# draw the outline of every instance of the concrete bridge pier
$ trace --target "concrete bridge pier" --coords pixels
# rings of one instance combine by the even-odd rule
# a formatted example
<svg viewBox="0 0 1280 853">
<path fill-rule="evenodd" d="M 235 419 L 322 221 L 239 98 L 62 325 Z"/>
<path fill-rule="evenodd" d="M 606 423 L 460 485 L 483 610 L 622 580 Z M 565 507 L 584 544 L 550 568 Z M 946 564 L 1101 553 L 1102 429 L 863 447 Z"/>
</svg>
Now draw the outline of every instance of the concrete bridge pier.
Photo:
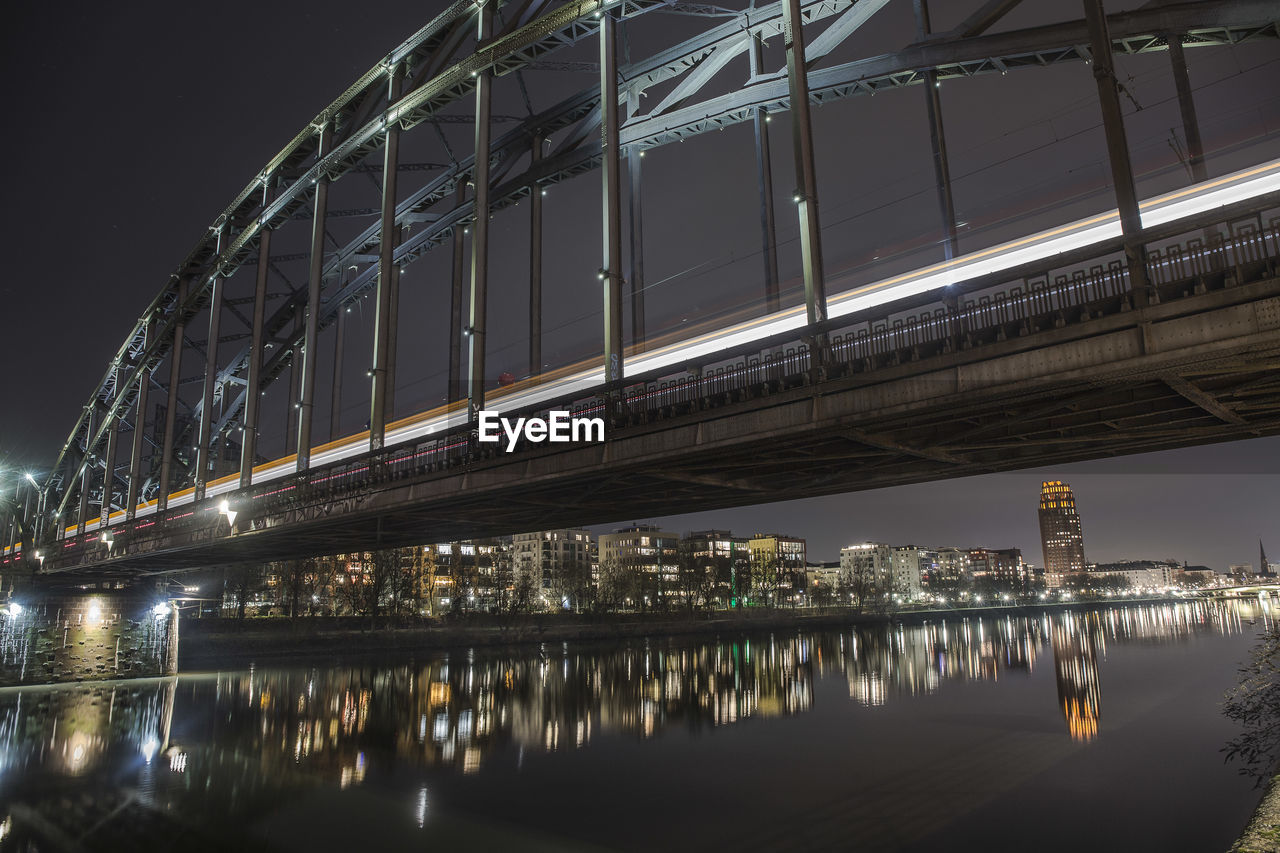
<svg viewBox="0 0 1280 853">
<path fill-rule="evenodd" d="M 178 643 L 178 612 L 168 594 L 151 584 L 139 584 L 123 589 L 50 587 L 31 582 L 18 586 L 0 607 L 0 687 L 87 682 L 176 675 Z"/>
</svg>

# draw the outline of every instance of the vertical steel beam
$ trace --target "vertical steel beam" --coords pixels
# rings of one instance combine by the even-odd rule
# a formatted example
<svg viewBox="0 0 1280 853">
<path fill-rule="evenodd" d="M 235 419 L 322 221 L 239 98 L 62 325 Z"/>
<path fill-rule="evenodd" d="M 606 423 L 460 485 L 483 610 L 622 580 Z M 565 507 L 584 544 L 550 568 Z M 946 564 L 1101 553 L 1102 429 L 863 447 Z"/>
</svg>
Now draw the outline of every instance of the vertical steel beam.
<svg viewBox="0 0 1280 853">
<path fill-rule="evenodd" d="M 98 413 L 94 407 L 96 400 L 88 410 L 86 417 L 86 443 L 82 460 L 81 479 L 81 490 L 78 511 L 76 532 L 78 536 L 85 533 L 88 514 L 89 494 L 92 485 L 93 469 L 92 463 L 93 453 L 93 448 L 90 443 L 95 432 L 94 424 Z"/>
<path fill-rule="evenodd" d="M 398 233 L 395 220 L 399 137 L 399 122 L 385 120 L 386 126 L 383 167 L 378 280 L 376 294 L 370 423 L 370 450 L 378 450 L 384 445 L 388 411 L 388 387 L 395 382 L 389 373 L 389 349 L 391 326 L 396 320 L 391 314 L 394 270 L 394 250 Z M 388 68 L 388 110 L 399 99 L 403 68 L 402 62 Z"/>
<path fill-rule="evenodd" d="M 13 500 L 6 512 L 4 523 L 6 532 L 3 540 L 0 544 L 12 548 L 21 540 L 20 525 L 20 499 L 22 491 L 22 483 L 18 482 L 13 489 Z M 4 495 L 0 493 L 0 507 L 4 506 L 7 501 Z"/>
<path fill-rule="evenodd" d="M 820 233 L 819 212 L 804 41 L 802 29 L 801 0 L 787 0 L 784 4 L 784 39 L 793 130 L 795 169 L 798 185 L 794 197 L 799 216 L 801 251 L 808 323 L 812 325 L 827 320 L 827 309 Z"/>
<path fill-rule="evenodd" d="M 138 381 L 138 389 L 135 401 L 134 428 L 132 439 L 131 455 L 127 494 L 125 504 L 125 521 L 131 521 L 135 517 L 142 476 L 142 469 L 144 433 L 152 371 L 141 369 Z M 150 343 L 154 335 L 155 319 L 148 321 L 145 333 L 144 352 L 145 345 Z"/>
<path fill-rule="evenodd" d="M 306 471 L 310 465 L 317 365 L 319 354 L 318 338 L 327 208 L 328 176 L 323 173 L 318 176 L 313 204 L 313 227 L 311 236 L 307 310 L 302 358 L 301 396 L 297 443 L 297 456 L 296 471 Z M 330 147 L 332 123 L 327 121 L 320 130 L 316 156 L 319 161 L 327 155 Z M 244 480 L 244 472 L 242 467 L 242 483 Z"/>
<path fill-rule="evenodd" d="M 196 451 L 196 471 L 194 501 L 203 500 L 213 462 L 211 457 L 212 449 L 213 400 L 217 375 L 217 358 L 221 308 L 224 286 L 224 277 L 219 273 L 212 277 L 209 309 L 210 313 L 200 421 Z M 230 226 L 228 222 L 222 245 L 227 245 L 230 237 Z"/>
<path fill-rule="evenodd" d="M 1188 164 L 1194 182 L 1204 182 L 1208 177 L 1204 157 L 1204 153 L 1185 56 L 1180 34 L 1169 34 L 1167 38 L 1171 63 L 1188 152 Z"/>
<path fill-rule="evenodd" d="M 946 145 L 938 78 L 935 70 L 931 68 L 924 73 L 927 115 L 935 176 L 935 184 L 944 237 L 943 242 L 944 260 L 950 260 L 958 254 L 958 238 L 950 172 Z M 958 293 L 944 292 L 942 302 L 950 315 L 949 328 L 950 338 L 949 343 L 952 350 L 958 350 L 962 342 L 962 331 L 960 317 L 960 297 Z M 923 42 L 932 32 L 927 0 L 914 0 L 917 40 Z"/>
<path fill-rule="evenodd" d="M 19 515 L 19 496 L 21 493 L 22 484 L 20 483 L 14 487 L 14 498 L 9 515 L 7 523 L 7 532 L 3 544 L 11 549 L 18 544 L 21 539 Z"/>
<path fill-rule="evenodd" d="M 299 401 L 301 393 L 301 381 L 302 367 L 299 347 L 289 353 L 290 390 L 287 402 L 285 443 L 286 453 L 296 452 L 297 446 L 296 442 L 298 429 Z M 302 336 L 305 325 L 305 307 L 299 304 L 294 306 L 294 321 L 292 339 L 296 341 Z"/>
<path fill-rule="evenodd" d="M 472 419 L 477 418 L 485 403 L 488 238 L 490 211 L 490 156 L 492 73 L 487 68 L 479 72 L 476 81 L 476 94 L 474 162 L 474 203 L 475 217 L 472 236 L 471 279 L 467 336 L 469 359 L 469 414 Z M 494 0 L 486 0 L 479 7 L 477 41 L 482 44 L 490 38 Z"/>
<path fill-rule="evenodd" d="M 462 346 L 462 305 L 464 297 L 464 282 L 466 258 L 465 251 L 465 229 L 455 226 L 452 233 L 452 270 L 449 345 L 449 366 L 447 403 L 464 398 L 461 376 Z M 455 197 L 455 208 L 460 207 L 465 200 L 466 181 L 458 181 Z"/>
<path fill-rule="evenodd" d="M 398 346 L 398 321 L 401 279 L 404 271 L 402 263 L 392 264 L 391 277 L 391 288 L 389 313 L 390 321 L 388 336 L 387 359 L 387 388 L 386 407 L 388 420 L 394 420 Z M 398 228 L 397 245 L 403 243 L 411 233 L 408 225 Z"/>
<path fill-rule="evenodd" d="M 947 153 L 938 79 L 935 70 L 931 68 L 925 71 L 925 91 L 937 195 L 944 232 L 944 258 L 950 260 L 958 254 L 956 221 Z M 922 41 L 931 33 L 931 28 L 927 0 L 915 0 L 914 7 L 918 40 Z"/>
<path fill-rule="evenodd" d="M 20 492 L 26 491 L 26 499 L 22 503 L 20 523 L 15 517 L 14 534 L 13 540 L 9 543 L 10 547 L 22 545 L 25 551 L 30 546 L 34 546 L 37 541 L 35 530 L 39 522 L 38 515 L 39 506 L 38 487 L 33 483 L 24 480 L 20 480 L 15 490 L 15 501 L 14 510 L 15 516 L 19 511 L 17 498 Z M 36 501 L 33 508 L 33 497 Z"/>
<path fill-rule="evenodd" d="M 256 461 L 261 407 L 261 369 L 263 358 L 265 307 L 268 284 L 270 249 L 272 230 L 264 228 L 261 233 L 259 242 L 251 332 L 251 338 L 242 429 L 240 488 L 246 488 L 252 484 L 252 470 Z"/>
<path fill-rule="evenodd" d="M 50 521 L 47 517 L 49 489 L 47 481 L 43 487 L 37 487 L 37 505 L 32 539 L 33 545 L 44 541 L 47 534 L 47 527 Z"/>
<path fill-rule="evenodd" d="M 339 436 L 341 421 L 344 347 L 347 316 L 350 311 L 350 306 L 339 306 L 338 320 L 335 325 L 335 342 L 332 385 L 330 428 L 330 441 L 336 440 Z"/>
<path fill-rule="evenodd" d="M 636 146 L 631 146 L 628 151 L 629 202 L 629 253 L 630 257 L 629 272 L 632 318 L 632 344 L 637 353 L 645 350 L 646 322 L 644 283 L 642 177 L 643 152 Z M 628 113 L 633 114 L 638 108 L 638 96 L 633 92 L 628 94 Z"/>
<path fill-rule="evenodd" d="M 1111 41 L 1102 0 L 1083 0 L 1091 47 L 1093 72 L 1097 87 L 1108 151 L 1108 156 L 1124 239 L 1124 246 L 1135 306 L 1146 305 L 1150 300 L 1146 268 L 1146 250 L 1140 238 L 1141 224 L 1135 181 L 1130 160 L 1114 68 Z"/>
<path fill-rule="evenodd" d="M 948 261 L 958 255 L 958 238 L 951 180 L 937 77 L 933 70 L 929 70 L 926 74 L 927 106 L 939 209 L 944 231 L 944 256 Z"/>
<path fill-rule="evenodd" d="M 623 376 L 622 311 L 621 296 L 621 243 L 620 168 L 616 40 L 616 22 L 607 10 L 600 21 L 600 66 L 602 146 L 602 186 L 603 262 L 599 275 L 603 290 L 605 383 L 617 383 Z"/>
<path fill-rule="evenodd" d="M 21 520 L 15 518 L 14 535 L 9 547 L 22 546 L 26 554 L 27 560 L 31 559 L 31 552 L 39 542 L 39 534 L 43 504 L 43 496 L 38 485 L 23 482 L 15 491 L 15 501 L 19 489 L 25 487 L 27 497 L 23 504 Z M 19 511 L 15 503 L 15 514 Z"/>
<path fill-rule="evenodd" d="M 15 488 L 15 498 L 12 510 L 8 519 L 6 536 L 3 544 L 11 550 L 17 542 L 18 532 L 17 488 Z"/>
<path fill-rule="evenodd" d="M 539 377 L 543 369 L 542 348 L 542 265 L 543 245 L 542 228 L 543 206 L 542 187 L 536 183 L 530 189 L 530 279 L 529 302 L 530 321 L 529 330 L 529 370 L 532 377 Z M 531 153 L 531 172 L 542 159 L 544 137 L 539 129 L 533 133 Z"/>
<path fill-rule="evenodd" d="M 172 346 L 170 357 L 170 373 L 167 395 L 164 432 L 163 434 L 159 489 L 157 496 L 157 506 L 159 511 L 165 510 L 171 485 L 176 420 L 182 367 L 182 354 L 185 343 L 185 321 L 182 313 L 189 285 L 189 279 L 184 277 L 179 280 L 175 310 L 175 321 Z"/>
<path fill-rule="evenodd" d="M 19 540 L 24 546 L 29 545 L 35 546 L 36 541 L 35 530 L 38 520 L 39 500 L 37 496 L 37 486 L 33 483 L 20 483 L 20 487 L 24 485 L 27 496 L 23 506 L 23 518 L 22 523 L 24 539 Z M 1265 560 L 1262 569 L 1266 570 Z M 36 506 L 32 506 L 34 498 Z"/>
<path fill-rule="evenodd" d="M 19 482 L 14 487 L 13 501 L 9 506 L 6 517 L 1 515 L 0 518 L 5 518 L 4 525 L 5 535 L 0 544 L 11 549 L 17 545 L 23 538 L 23 534 L 20 529 L 27 526 L 27 519 L 32 518 L 29 511 L 22 515 L 20 498 L 23 490 L 23 483 Z M 0 494 L 0 507 L 6 503 L 4 496 Z M 29 510 L 30 501 L 28 497 L 27 506 Z"/>
<path fill-rule="evenodd" d="M 642 176 L 643 150 L 634 145 L 627 150 L 629 243 L 628 250 L 630 260 L 628 274 L 631 297 L 632 323 L 632 346 L 634 352 L 643 352 L 645 348 L 646 322 L 644 279 Z M 626 94 L 626 116 L 628 120 L 639 112 L 639 93 L 635 87 L 630 87 Z M 622 40 L 624 65 L 631 64 L 631 49 L 628 23 L 624 21 L 619 27 Z"/>
<path fill-rule="evenodd" d="M 770 145 L 768 130 L 769 117 L 765 108 L 756 107 L 753 117 L 758 185 L 760 200 L 760 217 L 766 312 L 773 313 L 780 309 L 779 280 Z M 750 73 L 753 79 L 763 73 L 762 42 L 758 35 L 753 37 L 749 53 Z"/>
<path fill-rule="evenodd" d="M 119 417 L 112 419 L 108 432 L 106 454 L 104 465 L 102 496 L 100 507 L 100 521 L 103 528 L 107 526 L 109 518 L 114 482 L 114 474 L 118 452 L 119 430 Z M 119 394 L 119 385 L 115 394 Z"/>
</svg>

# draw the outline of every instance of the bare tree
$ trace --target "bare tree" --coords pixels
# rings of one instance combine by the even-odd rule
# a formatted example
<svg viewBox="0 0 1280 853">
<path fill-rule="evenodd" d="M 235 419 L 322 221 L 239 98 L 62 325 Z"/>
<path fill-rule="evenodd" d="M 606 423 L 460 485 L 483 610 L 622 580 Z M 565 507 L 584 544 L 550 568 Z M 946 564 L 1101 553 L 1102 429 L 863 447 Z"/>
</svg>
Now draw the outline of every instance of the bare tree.
<svg viewBox="0 0 1280 853">
<path fill-rule="evenodd" d="M 313 616 L 322 597 L 325 605 L 331 615 L 335 615 L 337 608 L 336 591 L 335 587 L 338 574 L 338 559 L 334 557 L 322 557 L 312 561 L 313 572 L 312 595 L 312 601 L 309 607 Z"/>
<path fill-rule="evenodd" d="M 774 606 L 783 584 L 783 567 L 780 559 L 775 552 L 771 557 L 759 557 L 752 560 L 751 569 L 752 586 L 757 593 L 763 597 L 769 605 Z"/>
<path fill-rule="evenodd" d="M 875 607 L 887 587 L 872 566 L 862 566 L 840 574 L 836 592 L 842 603 L 851 604 L 858 613 L 866 609 Z"/>
<path fill-rule="evenodd" d="M 640 554 L 634 553 L 626 557 L 623 564 L 632 578 L 631 583 L 635 591 L 635 600 L 642 611 L 650 608 L 665 609 L 666 603 L 664 576 L 665 568 L 659 553 L 657 564 L 652 566 L 646 563 Z"/>
<path fill-rule="evenodd" d="M 709 579 L 713 578 L 713 569 L 700 558 L 688 551 L 682 549 L 677 558 L 677 583 L 679 591 L 686 608 L 690 614 L 697 608 L 708 602 L 710 598 L 710 584 Z"/>
<path fill-rule="evenodd" d="M 421 585 L 418 567 L 416 549 L 398 548 L 386 550 L 387 574 L 386 595 L 391 611 L 398 615 L 413 613 L 416 609 L 420 597 L 419 593 Z"/>
<path fill-rule="evenodd" d="M 708 562 L 700 578 L 701 585 L 700 594 L 705 605 L 711 607 L 716 600 L 726 603 L 732 595 L 732 582 L 734 574 L 731 558 L 724 556 L 713 556 Z"/>
<path fill-rule="evenodd" d="M 301 607 L 308 596 L 312 595 L 315 588 L 316 571 L 315 573 L 316 560 L 297 558 L 280 563 L 280 576 L 287 604 L 288 615 L 292 618 L 297 618 L 300 614 Z"/>
<path fill-rule="evenodd" d="M 596 601 L 599 610 L 620 610 L 631 600 L 635 600 L 639 594 L 636 572 L 633 567 L 626 565 L 615 558 L 601 563 Z"/>
<path fill-rule="evenodd" d="M 929 575 L 928 586 L 930 594 L 942 595 L 958 598 L 962 593 L 970 591 L 973 585 L 972 581 L 962 573 L 946 574 L 937 573 Z"/>
<path fill-rule="evenodd" d="M 522 572 L 516 577 L 511 598 L 510 608 L 512 612 L 528 612 L 532 607 L 536 590 L 534 579 L 528 572 Z"/>
<path fill-rule="evenodd" d="M 577 557 L 553 562 L 550 567 L 551 588 L 557 606 L 563 606 L 563 602 L 567 601 L 570 607 L 579 611 L 591 585 L 591 571 L 589 561 Z"/>
<path fill-rule="evenodd" d="M 494 609 L 498 612 L 503 612 L 510 609 L 515 583 L 513 556 L 509 551 L 502 550 L 495 553 L 492 559 L 492 601 Z"/>
<path fill-rule="evenodd" d="M 390 592 L 394 576 L 400 569 L 400 556 L 397 549 L 380 549 L 370 553 L 361 572 L 352 574 L 346 587 L 346 595 L 352 610 L 355 614 L 377 617 L 382 614 L 385 602 Z"/>
<path fill-rule="evenodd" d="M 248 598 L 263 589 L 265 584 L 265 571 L 262 566 L 255 564 L 243 564 L 227 569 L 224 583 L 225 587 L 224 598 L 227 593 L 233 596 L 236 602 L 236 615 L 238 619 L 245 619 Z"/>
</svg>

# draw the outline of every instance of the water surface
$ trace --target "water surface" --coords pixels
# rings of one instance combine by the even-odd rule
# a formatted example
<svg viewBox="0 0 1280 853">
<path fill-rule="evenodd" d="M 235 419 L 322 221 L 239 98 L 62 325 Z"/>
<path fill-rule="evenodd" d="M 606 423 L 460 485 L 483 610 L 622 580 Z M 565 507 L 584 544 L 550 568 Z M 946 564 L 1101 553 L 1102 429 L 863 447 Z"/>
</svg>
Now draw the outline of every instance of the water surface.
<svg viewBox="0 0 1280 853">
<path fill-rule="evenodd" d="M 1198 601 L 904 626 L 548 646 L 511 653 L 464 652 L 373 663 L 257 667 L 113 684 L 0 690 L 0 828 L 10 849 L 24 849 L 28 839 L 71 839 L 92 850 L 180 841 L 185 850 L 226 845 L 283 850 L 421 849 L 445 843 L 454 849 L 773 850 L 1225 850 L 1246 822 L 1260 794 L 1219 752 L 1234 730 L 1219 707 L 1270 612 L 1255 600 L 1221 603 Z"/>
</svg>

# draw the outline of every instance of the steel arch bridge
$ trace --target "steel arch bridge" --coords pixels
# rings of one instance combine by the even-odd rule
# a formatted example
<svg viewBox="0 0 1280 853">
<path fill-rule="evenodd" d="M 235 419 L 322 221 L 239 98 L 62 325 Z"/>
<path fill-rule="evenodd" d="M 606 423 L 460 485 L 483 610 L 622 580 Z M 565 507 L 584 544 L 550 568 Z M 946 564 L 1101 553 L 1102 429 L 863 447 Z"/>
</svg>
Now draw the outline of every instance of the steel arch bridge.
<svg viewBox="0 0 1280 853">
<path fill-rule="evenodd" d="M 658 389 L 657 380 L 679 373 L 683 383 L 752 348 L 779 375 L 827 376 L 832 353 L 857 346 L 838 334 L 855 319 L 890 318 L 895 310 L 937 303 L 940 285 L 952 286 L 943 309 L 915 320 L 914 341 L 930 340 L 950 352 L 983 308 L 966 309 L 961 296 L 1047 257 L 1084 260 L 1119 251 L 1124 262 L 1109 261 L 1114 292 L 1093 294 L 1129 309 L 1161 301 L 1162 274 L 1147 255 L 1153 238 L 1184 233 L 1142 219 L 1148 209 L 1177 206 L 1173 196 L 1139 204 L 1124 136 L 1112 56 L 1168 51 L 1173 57 L 1194 178 L 1206 180 L 1181 51 L 1277 37 L 1277 7 L 1263 0 L 1203 0 L 1105 16 L 1099 0 L 1085 0 L 1082 19 L 1021 30 L 990 32 L 1019 0 L 985 0 L 950 31 L 932 33 L 923 0 L 914 2 L 915 40 L 894 52 L 835 63 L 840 48 L 895 0 L 784 0 L 743 10 L 662 0 L 459 0 L 361 76 L 274 156 L 218 216 L 135 323 L 90 396 L 41 489 L 27 554 L 103 540 L 108 562 L 114 533 L 186 517 L 202 502 L 289 490 L 297 477 L 356 464 L 375 468 L 430 435 L 446 456 L 473 453 L 474 414 L 486 407 L 544 409 L 554 401 L 615 415 Z M 941 82 L 1069 64 L 1093 64 L 1118 207 L 1101 232 L 992 269 L 959 254 L 939 97 Z M 946 274 L 873 299 L 826 292 L 810 104 L 919 86 L 926 90 Z M 646 340 L 639 197 L 643 152 L 740 122 L 754 125 L 760 202 L 762 311 L 749 321 L 673 344 Z M 486 366 L 490 220 L 495 212 L 527 200 L 530 210 L 530 365 L 542 365 L 542 198 L 552 185 L 598 168 L 602 175 L 600 286 L 604 319 L 596 358 L 500 387 Z M 404 269 L 441 246 L 453 250 L 449 308 L 449 402 L 439 410 L 394 420 L 400 276 Z M 317 383 L 321 333 L 335 329 L 335 365 L 342 362 L 344 315 L 367 295 L 375 306 L 368 429 L 348 437 L 337 435 L 341 374 L 335 368 L 329 443 L 318 442 Z M 784 115 L 792 132 L 804 304 L 783 307 L 767 121 Z M 700 33 L 637 58 L 619 56 L 619 27 L 650 13 L 710 22 Z M 438 167 L 401 160 L 401 137 L 462 121 L 474 129 L 474 153 Z M 1232 229 L 1214 251 L 1275 266 L 1261 212 L 1274 206 L 1277 186 L 1266 182 L 1246 198 L 1214 203 L 1212 216 L 1258 214 L 1257 258 Z M 593 72 L 599 81 L 539 112 L 529 102 L 523 73 L 534 70 Z M 266 460 L 259 451 L 266 390 L 282 385 L 291 400 L 284 457 Z M 340 178 L 361 173 L 377 176 L 380 205 L 355 211 L 330 209 L 329 190 Z M 493 115 L 492 84 L 506 75 L 517 79 L 530 113 L 520 118 Z M 272 255 L 272 237 L 299 219 L 310 223 L 309 248 L 295 255 Z M 345 241 L 334 240 L 326 225 L 352 214 L 376 215 L 376 221 Z M 585 42 L 598 46 L 598 62 L 556 61 L 557 52 Z M 281 262 L 307 261 L 306 283 L 295 287 L 278 271 Z M 228 282 L 240 271 L 254 272 L 251 296 L 228 295 Z M 1226 191 L 1275 177 L 1265 169 L 1226 182 Z M 745 82 L 724 92 L 722 72 L 746 67 Z M 629 267 L 625 268 L 623 219 L 629 220 Z M 1204 392 L 1182 386 L 1179 396 L 1194 402 Z M 197 399 L 183 400 L 183 385 L 198 387 Z M 627 298 L 632 329 L 622 327 Z"/>
</svg>

